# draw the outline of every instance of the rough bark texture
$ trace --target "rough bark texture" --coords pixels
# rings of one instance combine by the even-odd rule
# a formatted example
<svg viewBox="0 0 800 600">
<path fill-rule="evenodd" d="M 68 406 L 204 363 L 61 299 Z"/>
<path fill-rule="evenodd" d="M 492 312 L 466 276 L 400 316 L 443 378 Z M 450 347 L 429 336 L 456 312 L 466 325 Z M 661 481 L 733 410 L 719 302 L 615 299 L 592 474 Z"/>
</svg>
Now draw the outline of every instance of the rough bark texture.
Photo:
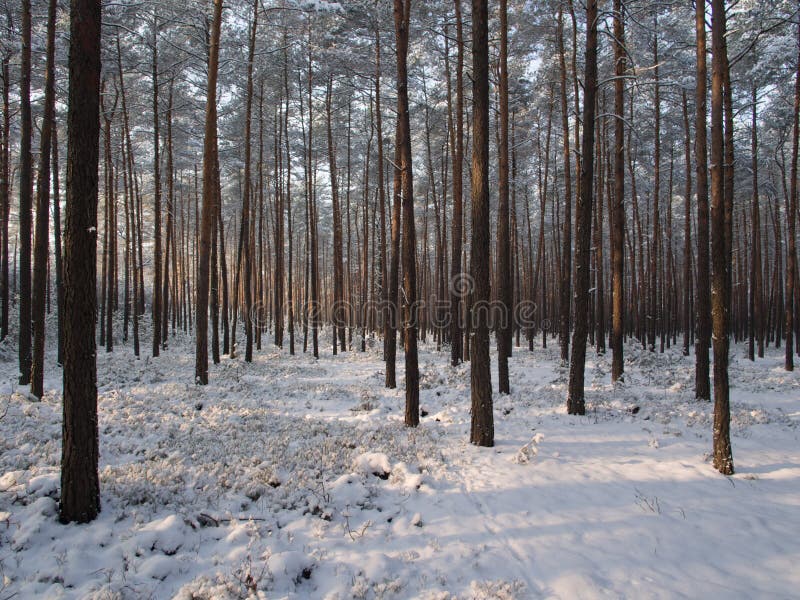
<svg viewBox="0 0 800 600">
<path fill-rule="evenodd" d="M 416 241 L 414 217 L 413 179 L 408 90 L 407 61 L 411 0 L 394 0 L 394 16 L 397 52 L 398 125 L 397 129 L 400 164 L 400 183 L 402 198 L 402 219 L 403 231 L 402 254 L 403 278 L 403 323 L 405 354 L 406 397 L 405 410 L 405 425 L 411 427 L 416 427 L 419 423 L 419 377 L 417 347 L 417 315 L 416 296 L 417 292 L 416 271 Z"/>
<path fill-rule="evenodd" d="M 798 58 L 795 85 L 794 112 L 794 123 L 792 137 L 792 159 L 790 171 L 790 190 L 787 211 L 787 222 L 788 236 L 785 310 L 785 333 L 786 337 L 785 352 L 785 369 L 791 372 L 794 368 L 794 315 L 797 268 L 796 237 L 797 200 L 798 192 L 798 143 L 800 139 L 800 24 L 798 30 Z"/>
<path fill-rule="evenodd" d="M 563 24 L 563 8 L 560 3 L 558 17 L 558 30 L 557 34 L 560 72 L 560 84 L 564 169 L 564 217 L 562 243 L 561 268 L 559 286 L 559 336 L 561 356 L 561 362 L 566 363 L 569 359 L 569 343 L 572 277 L 572 243 L 571 239 L 572 225 L 571 207 L 572 203 L 571 166 L 568 108 L 566 74 L 566 65 Z"/>
<path fill-rule="evenodd" d="M 337 350 L 346 351 L 345 315 L 344 306 L 344 277 L 343 254 L 342 224 L 338 184 L 336 157 L 336 149 L 334 145 L 332 127 L 332 77 L 329 77 L 326 99 L 327 133 L 329 168 L 331 188 L 333 219 L 333 271 L 334 275 L 333 288 L 333 331 L 332 339 L 333 355 L 337 354 Z"/>
<path fill-rule="evenodd" d="M 33 189 L 31 148 L 32 126 L 30 91 L 31 81 L 31 0 L 22 0 L 22 39 L 20 93 L 20 126 L 21 130 L 20 153 L 19 227 L 19 320 L 18 350 L 20 375 L 19 385 L 27 385 L 30 381 L 31 357 L 31 271 L 32 187 Z"/>
<path fill-rule="evenodd" d="M 161 195 L 160 160 L 159 108 L 158 57 L 158 26 L 157 17 L 154 13 L 153 23 L 152 85 L 153 89 L 152 103 L 153 107 L 153 168 L 154 190 L 154 246 L 152 306 L 153 333 L 152 346 L 152 356 L 159 356 L 161 344 L 161 323 L 162 319 L 161 308 L 162 297 L 161 280 L 162 276 Z"/>
<path fill-rule="evenodd" d="M 452 244 L 450 291 L 451 346 L 451 365 L 456 366 L 462 362 L 464 351 L 462 332 L 463 292 L 461 288 L 462 270 L 463 208 L 463 164 L 464 146 L 463 123 L 463 73 L 464 53 L 463 30 L 461 11 L 461 0 L 454 0 L 456 23 L 457 58 L 456 71 L 456 106 L 453 157 L 453 185 Z"/>
<path fill-rule="evenodd" d="M 208 317 L 209 271 L 211 237 L 215 211 L 215 187 L 214 174 L 217 114 L 216 107 L 216 90 L 222 4 L 222 0 L 214 0 L 214 14 L 211 33 L 209 59 L 203 163 L 203 200 L 200 231 L 196 311 L 196 354 L 195 377 L 196 382 L 205 386 L 208 382 Z"/>
<path fill-rule="evenodd" d="M 472 29 L 473 38 L 472 57 L 473 94 L 472 161 L 472 235 L 470 269 L 473 284 L 470 321 L 472 330 L 470 365 L 471 379 L 471 443 L 481 446 L 492 447 L 494 443 L 493 409 L 489 352 L 490 286 L 489 260 L 490 248 L 489 175 L 489 110 L 488 59 L 488 17 L 487 0 L 473 0 Z"/>
<path fill-rule="evenodd" d="M 711 294 L 713 333 L 714 416 L 713 441 L 714 466 L 721 474 L 730 475 L 734 472 L 730 438 L 730 422 L 728 360 L 729 342 L 728 329 L 729 319 L 728 276 L 730 268 L 730 258 L 726 246 L 725 192 L 724 171 L 723 92 L 724 71 L 727 67 L 726 50 L 724 39 L 725 25 L 725 0 L 712 0 L 712 39 L 713 59 L 712 63 L 711 158 L 712 290 Z"/>
<path fill-rule="evenodd" d="M 42 120 L 39 167 L 37 183 L 36 216 L 36 224 L 34 250 L 34 270 L 32 307 L 34 342 L 31 372 L 31 394 L 40 399 L 43 394 L 43 386 L 45 343 L 45 318 L 49 247 L 49 228 L 51 152 L 53 120 L 55 101 L 55 84 L 54 80 L 56 8 L 56 0 L 49 0 L 48 7 L 47 45 L 46 53 L 44 114 Z"/>
<path fill-rule="evenodd" d="M 3 105 L 2 140 L 0 147 L 0 211 L 2 211 L 2 222 L 0 223 L 2 240 L 0 271 L 0 289 L 2 305 L 0 309 L 0 339 L 6 339 L 9 329 L 9 306 L 10 300 L 9 277 L 9 254 L 8 231 L 10 206 L 9 197 L 9 146 L 10 124 L 10 87 L 9 58 L 7 54 L 2 60 L 2 71 L 3 87 L 2 91 Z"/>
<path fill-rule="evenodd" d="M 622 378 L 624 370 L 623 343 L 624 329 L 624 248 L 625 222 L 624 193 L 624 84 L 625 64 L 623 1 L 614 0 L 614 49 L 615 65 L 614 112 L 616 117 L 614 123 L 614 192 L 613 209 L 611 213 L 611 257 L 612 333 L 611 338 L 612 360 L 611 378 L 614 383 Z"/>
<path fill-rule="evenodd" d="M 99 135 L 99 115 L 101 23 L 101 0 L 71 0 L 70 11 L 69 89 L 66 222 L 65 235 L 65 310 L 64 329 L 65 357 L 63 373 L 63 444 L 61 482 L 60 517 L 61 522 L 88 522 L 94 519 L 100 510 L 98 463 L 99 451 L 97 409 L 95 322 L 96 312 L 96 259 Z"/>
<path fill-rule="evenodd" d="M 684 89 L 682 96 L 683 115 L 685 135 L 685 142 L 684 151 L 686 171 L 685 175 L 684 222 L 684 259 L 683 271 L 684 275 L 683 306 L 684 319 L 683 346 L 683 356 L 689 356 L 693 321 L 691 307 L 693 277 L 691 259 L 691 193 L 692 189 L 691 166 L 691 145 L 688 106 L 686 92 Z"/>
<path fill-rule="evenodd" d="M 584 153 L 581 162 L 581 175 L 579 200 L 576 209 L 575 287 L 575 314 L 570 365 L 569 385 L 567 406 L 568 414 L 585 414 L 584 391 L 584 379 L 586 348 L 588 329 L 588 306 L 590 291 L 590 256 L 594 167 L 595 103 L 597 83 L 597 0 L 589 0 L 586 6 L 586 16 L 587 28 L 584 85 L 583 134 L 581 143 Z"/>
<path fill-rule="evenodd" d="M 398 302 L 400 247 L 401 207 L 401 179 L 399 166 L 400 162 L 400 150 L 399 145 L 395 144 L 395 166 L 393 170 L 393 193 L 391 231 L 391 252 L 389 282 L 389 294 L 388 311 L 385 330 L 386 340 L 386 363 L 385 386 L 391 389 L 396 388 L 396 356 L 397 342 Z M 396 128 L 396 140 L 399 135 Z"/>
<path fill-rule="evenodd" d="M 502 314 L 499 322 L 495 324 L 498 350 L 499 393 L 510 393 L 508 361 L 512 351 L 512 315 L 513 293 L 511 271 L 509 186 L 509 162 L 508 139 L 509 135 L 508 102 L 508 43 L 507 0 L 500 0 L 499 6 L 500 14 L 499 107 L 499 174 L 497 232 L 497 272 L 498 298 Z"/>
<path fill-rule="evenodd" d="M 709 221 L 707 155 L 707 85 L 705 11 L 703 2 L 698 2 L 696 10 L 696 117 L 695 150 L 697 210 L 697 259 L 696 318 L 697 325 L 696 348 L 695 395 L 697 399 L 710 400 L 709 351 L 711 332 L 710 314 L 709 261 Z"/>
</svg>

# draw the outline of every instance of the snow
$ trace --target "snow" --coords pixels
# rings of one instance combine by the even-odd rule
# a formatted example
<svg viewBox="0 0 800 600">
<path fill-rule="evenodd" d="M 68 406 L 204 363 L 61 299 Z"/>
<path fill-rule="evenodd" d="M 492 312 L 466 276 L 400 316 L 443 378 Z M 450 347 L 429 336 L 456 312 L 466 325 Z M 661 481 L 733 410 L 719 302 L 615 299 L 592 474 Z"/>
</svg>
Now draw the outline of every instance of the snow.
<svg viewBox="0 0 800 600">
<path fill-rule="evenodd" d="M 782 350 L 770 350 L 766 358 L 750 364 L 742 346 L 732 346 L 732 433 L 736 476 L 721 477 L 710 464 L 713 405 L 692 398 L 693 362 L 673 349 L 662 355 L 626 346 L 626 383 L 615 388 L 609 383 L 610 357 L 588 353 L 586 417 L 568 416 L 564 407 L 568 371 L 559 365 L 557 349 L 516 350 L 510 362 L 512 394 L 495 397 L 496 447 L 486 449 L 469 445 L 469 365 L 450 368 L 448 354 L 425 344 L 420 348 L 421 406 L 427 413 L 416 430 L 403 427 L 404 389 L 384 390 L 379 345 L 330 357 L 324 334 L 320 360 L 270 347 L 255 353 L 255 363 L 226 359 L 210 369 L 210 386 L 193 385 L 193 340 L 178 336 L 160 358 L 134 361 L 128 346 L 98 355 L 101 515 L 91 525 L 60 525 L 57 520 L 61 424 L 60 372 L 52 365 L 46 373 L 44 399 L 34 404 L 17 385 L 14 353 L 0 347 L 0 405 L 9 407 L 0 424 L 0 598 L 427 598 L 554 598 L 791 597 L 797 595 L 800 521 L 800 375 L 782 371 Z"/>
</svg>

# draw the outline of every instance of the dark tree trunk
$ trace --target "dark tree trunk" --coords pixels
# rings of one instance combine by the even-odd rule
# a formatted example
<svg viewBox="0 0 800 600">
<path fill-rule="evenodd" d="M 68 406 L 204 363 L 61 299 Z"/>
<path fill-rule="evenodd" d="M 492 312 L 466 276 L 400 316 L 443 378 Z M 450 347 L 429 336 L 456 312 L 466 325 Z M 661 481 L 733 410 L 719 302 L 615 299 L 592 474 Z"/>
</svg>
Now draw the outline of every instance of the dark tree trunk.
<svg viewBox="0 0 800 600">
<path fill-rule="evenodd" d="M 40 399 L 43 394 L 45 339 L 45 308 L 49 251 L 49 234 L 51 154 L 52 132 L 54 120 L 55 98 L 55 48 L 56 0 L 49 0 L 48 7 L 44 111 L 41 130 L 39 167 L 37 185 L 36 210 L 36 225 L 34 251 L 34 261 L 32 311 L 34 340 L 31 374 L 31 394 Z"/>
<path fill-rule="evenodd" d="M 32 136 L 32 125 L 30 91 L 31 81 L 31 0 L 22 0 L 22 39 L 20 93 L 20 111 L 21 115 L 19 215 L 19 317 L 20 321 L 18 346 L 20 385 L 30 384 L 31 359 L 31 278 L 32 196 L 33 192 L 31 140 Z"/>
<path fill-rule="evenodd" d="M 696 399 L 710 400 L 709 357 L 709 348 L 711 339 L 709 269 L 709 224 L 706 121 L 707 117 L 707 85 L 705 11 L 705 3 L 696 2 L 696 124 L 695 143 L 697 214 L 697 282 L 696 293 L 697 327 L 695 389 Z"/>
<path fill-rule="evenodd" d="M 794 315 L 797 266 L 796 239 L 797 198 L 798 194 L 798 143 L 800 139 L 800 24 L 798 30 L 798 58 L 796 70 L 794 107 L 793 111 L 794 119 L 792 138 L 792 154 L 790 172 L 790 188 L 787 211 L 787 228 L 788 232 L 786 276 L 785 317 L 785 333 L 786 337 L 785 352 L 785 369 L 791 372 L 794 368 Z"/>
<path fill-rule="evenodd" d="M 406 388 L 405 419 L 406 426 L 415 427 L 419 425 L 419 377 L 417 347 L 417 324 L 416 241 L 414 215 L 413 178 L 407 72 L 407 59 L 411 0 L 394 0 L 394 17 L 397 52 L 397 75 L 398 105 L 397 146 L 399 150 L 400 184 L 402 199 L 403 242 L 402 249 L 403 283 L 403 333 L 405 348 L 405 366 Z"/>
<path fill-rule="evenodd" d="M 560 72 L 561 110 L 563 137 L 564 177 L 565 192 L 564 197 L 564 218 L 563 227 L 560 284 L 559 289 L 559 336 L 562 363 L 567 363 L 569 359 L 569 345 L 572 273 L 572 224 L 571 207 L 572 203 L 571 166 L 568 108 L 566 74 L 566 66 L 563 24 L 563 7 L 559 4 L 557 36 Z"/>
<path fill-rule="evenodd" d="M 654 170 L 653 197 L 653 234 L 650 255 L 648 324 L 648 347 L 651 352 L 655 351 L 657 335 L 663 332 L 663 324 L 661 320 L 661 306 L 659 290 L 659 260 L 661 239 L 660 222 L 660 181 L 661 171 L 660 167 L 661 153 L 661 117 L 658 46 L 658 24 L 657 17 L 654 17 L 654 40 L 653 44 L 654 84 L 654 152 L 653 156 Z"/>
<path fill-rule="evenodd" d="M 336 161 L 336 149 L 333 142 L 332 121 L 332 106 L 333 80 L 331 75 L 328 80 L 326 99 L 327 135 L 329 166 L 331 189 L 333 220 L 333 277 L 332 346 L 333 354 L 337 355 L 337 349 L 346 350 L 346 341 L 344 301 L 344 277 L 343 254 L 342 224 Z"/>
<path fill-rule="evenodd" d="M 726 48 L 724 39 L 725 25 L 725 0 L 712 0 L 712 46 L 713 52 L 712 73 L 711 142 L 711 193 L 712 257 L 712 305 L 714 373 L 714 414 L 713 437 L 714 466 L 723 475 L 732 475 L 734 470 L 730 438 L 730 420 L 728 362 L 729 338 L 728 334 L 729 316 L 728 280 L 730 267 L 730 258 L 726 246 L 726 237 L 724 163 L 725 147 L 723 125 L 723 83 L 727 67 Z M 790 225 L 793 230 L 793 221 L 790 215 Z"/>
<path fill-rule="evenodd" d="M 222 5 L 222 0 L 214 0 L 214 14 L 210 39 L 203 161 L 203 201 L 199 243 L 199 254 L 196 303 L 196 356 L 195 377 L 196 383 L 203 385 L 208 384 L 208 307 L 209 285 L 209 265 L 212 228 L 214 223 L 216 194 L 214 176 L 217 116 L 216 105 L 216 92 Z"/>
<path fill-rule="evenodd" d="M 611 341 L 612 357 L 612 369 L 611 376 L 613 383 L 623 378 L 624 368 L 623 346 L 625 301 L 624 296 L 624 244 L 625 216 L 624 193 L 624 78 L 626 67 L 626 51 L 624 47 L 624 20 L 622 0 L 614 0 L 614 46 L 615 68 L 614 108 L 615 117 L 614 126 L 614 192 L 613 209 L 610 214 L 611 222 L 611 259 L 612 329 Z"/>
<path fill-rule="evenodd" d="M 173 102 L 173 85 L 171 81 L 168 92 L 167 119 L 167 166 L 166 170 L 167 186 L 167 212 L 165 253 L 163 261 L 163 277 L 161 299 L 162 304 L 161 317 L 161 343 L 162 349 L 166 349 L 167 345 L 170 300 L 169 296 L 170 264 L 170 254 L 173 266 L 173 274 L 176 279 L 176 284 L 172 302 L 175 306 L 178 300 L 176 259 L 178 246 L 175 234 L 174 215 L 175 210 L 174 189 L 174 174 L 172 132 Z M 173 336 L 174 334 L 174 318 L 173 320 Z M 173 306 L 173 314 L 176 313 Z"/>
<path fill-rule="evenodd" d="M 597 88 L 597 0 L 589 0 L 586 6 L 586 17 L 587 29 L 584 86 L 583 126 L 580 193 L 576 211 L 575 286 L 575 318 L 570 365 L 569 392 L 567 406 L 568 414 L 585 414 L 584 389 L 584 379 L 587 333 L 588 333 L 588 308 L 590 280 L 589 264 L 590 255 L 593 194 L 594 162 L 595 99 Z"/>
<path fill-rule="evenodd" d="M 59 180 L 60 176 L 59 172 L 57 124 L 54 116 L 52 147 L 53 204 L 55 260 L 55 280 L 58 309 L 57 316 L 57 365 L 63 365 L 64 348 L 63 329 L 64 301 L 63 268 L 60 199 Z M 110 332 L 112 328 L 107 328 L 107 344 Z"/>
<path fill-rule="evenodd" d="M 246 106 L 244 140 L 244 176 L 242 196 L 242 213 L 239 240 L 239 255 L 237 259 L 235 283 L 233 290 L 233 298 L 234 321 L 230 351 L 232 357 L 235 353 L 236 317 L 239 291 L 238 278 L 239 271 L 243 270 L 243 280 L 245 313 L 242 320 L 245 326 L 246 345 L 245 350 L 245 362 L 252 362 L 253 344 L 253 331 L 252 262 L 250 236 L 251 160 L 251 131 L 253 87 L 253 67 L 258 19 L 258 1 L 253 3 L 253 15 L 250 34 L 247 70 Z"/>
<path fill-rule="evenodd" d="M 471 377 L 471 431 L 470 442 L 480 446 L 490 447 L 494 445 L 493 409 L 489 351 L 490 251 L 489 174 L 489 90 L 488 49 L 488 0 L 472 0 L 472 32 L 473 36 L 472 59 L 473 96 L 472 191 L 472 235 L 470 269 L 473 284 L 470 317 L 472 332 L 470 365 Z"/>
<path fill-rule="evenodd" d="M 162 269 L 161 210 L 160 150 L 158 83 L 158 22 L 157 17 L 154 13 L 153 19 L 152 85 L 153 89 L 152 103 L 153 107 L 153 165 L 154 195 L 154 247 L 153 274 L 154 272 L 152 307 L 153 330 L 152 351 L 153 358 L 159 356 L 161 344 L 161 326 L 162 316 L 161 297 L 162 291 L 161 287 Z"/>
<path fill-rule="evenodd" d="M 70 19 L 67 187 L 65 243 L 65 315 L 64 324 L 65 358 L 63 373 L 63 416 L 60 513 L 61 522 L 88 522 L 94 520 L 100 510 L 98 464 L 99 451 L 97 409 L 95 323 L 96 311 L 96 255 L 99 141 L 99 99 L 101 64 L 101 2 L 97 0 L 71 0 Z"/>
<path fill-rule="evenodd" d="M 462 268 L 463 211 L 463 164 L 464 146 L 463 123 L 464 117 L 463 102 L 463 75 L 464 53 L 463 28 L 461 13 L 461 0 L 454 0 L 456 21 L 457 62 L 456 67 L 456 103 L 454 137 L 451 141 L 453 162 L 452 173 L 453 182 L 452 247 L 451 267 L 449 287 L 450 291 L 451 347 L 451 365 L 456 366 L 462 362 L 464 357 L 462 326 L 463 303 Z"/>
<path fill-rule="evenodd" d="M 689 355 L 691 333 L 693 329 L 693 323 L 691 306 L 693 283 L 691 252 L 692 247 L 691 242 L 691 193 L 692 189 L 691 166 L 691 147 L 687 97 L 684 89 L 682 96 L 683 115 L 685 135 L 685 163 L 684 222 L 683 283 L 684 287 L 683 296 L 684 329 L 683 334 L 683 356 Z"/>
<path fill-rule="evenodd" d="M 8 231 L 10 209 L 9 194 L 9 147 L 10 125 L 10 105 L 9 96 L 10 89 L 9 56 L 5 55 L 2 61 L 2 68 L 3 88 L 2 92 L 3 102 L 2 142 L 0 146 L 0 211 L 2 211 L 2 222 L 0 222 L 2 241 L 0 269 L 0 291 L 2 306 L 0 310 L 0 340 L 4 340 L 8 336 L 9 326 L 9 304 L 10 300 L 9 285 L 9 254 Z"/>
<path fill-rule="evenodd" d="M 762 248 L 759 199 L 757 111 L 757 88 L 755 83 L 752 88 L 752 135 L 751 139 L 752 171 L 752 187 L 751 260 L 750 279 L 748 305 L 748 355 L 751 361 L 755 359 L 757 341 L 758 355 L 762 359 L 764 355 L 763 295 L 761 246 Z"/>
<path fill-rule="evenodd" d="M 513 284 L 511 274 L 510 221 L 509 198 L 508 113 L 508 45 L 507 0 L 500 0 L 499 8 L 500 14 L 499 98 L 499 184 L 497 230 L 497 277 L 498 289 L 497 293 L 501 314 L 500 321 L 495 324 L 498 350 L 499 392 L 504 395 L 510 393 L 508 360 L 512 352 L 512 322 Z"/>
</svg>

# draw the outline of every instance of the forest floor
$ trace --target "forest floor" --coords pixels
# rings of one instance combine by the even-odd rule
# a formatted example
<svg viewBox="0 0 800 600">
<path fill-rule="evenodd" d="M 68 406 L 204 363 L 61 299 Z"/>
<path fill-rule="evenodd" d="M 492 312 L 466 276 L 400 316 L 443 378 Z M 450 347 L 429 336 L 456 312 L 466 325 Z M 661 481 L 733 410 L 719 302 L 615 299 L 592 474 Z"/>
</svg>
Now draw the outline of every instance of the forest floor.
<svg viewBox="0 0 800 600">
<path fill-rule="evenodd" d="M 559 365 L 557 349 L 516 350 L 511 362 L 512 395 L 495 397 L 496 447 L 488 449 L 469 445 L 469 365 L 451 369 L 447 352 L 423 345 L 420 354 L 422 420 L 418 430 L 403 427 L 403 380 L 397 390 L 384 390 L 380 345 L 333 357 L 325 344 L 320 360 L 265 345 L 252 364 L 226 358 L 211 368 L 208 387 L 194 386 L 192 339 L 178 337 L 158 359 L 133 360 L 130 345 L 98 354 L 101 514 L 91 525 L 59 525 L 57 519 L 61 433 L 60 370 L 49 367 L 44 400 L 32 403 L 16 384 L 16 358 L 12 346 L 0 347 L 0 505 L 0 598 L 430 598 L 790 598 L 800 589 L 800 374 L 782 371 L 782 351 L 770 349 L 766 358 L 750 364 L 741 345 L 732 348 L 732 437 L 736 476 L 721 477 L 710 464 L 712 404 L 693 400 L 693 360 L 674 349 L 655 355 L 628 344 L 625 385 L 610 385 L 610 356 L 590 355 L 587 365 L 587 415 L 567 416 L 565 406 L 567 370 Z"/>
</svg>

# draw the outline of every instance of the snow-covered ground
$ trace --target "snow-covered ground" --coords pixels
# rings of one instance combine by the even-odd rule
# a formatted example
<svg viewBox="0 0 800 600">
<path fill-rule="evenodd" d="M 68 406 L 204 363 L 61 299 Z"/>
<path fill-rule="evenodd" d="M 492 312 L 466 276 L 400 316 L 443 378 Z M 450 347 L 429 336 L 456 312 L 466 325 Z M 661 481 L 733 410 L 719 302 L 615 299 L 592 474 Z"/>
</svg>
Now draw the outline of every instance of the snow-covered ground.
<svg viewBox="0 0 800 600">
<path fill-rule="evenodd" d="M 568 416 L 565 410 L 566 370 L 558 365 L 556 349 L 517 350 L 511 362 L 512 395 L 495 398 L 496 448 L 486 449 L 469 445 L 469 367 L 450 368 L 447 353 L 423 346 L 420 355 L 422 420 L 418 430 L 403 427 L 404 389 L 384 390 L 380 346 L 332 357 L 326 341 L 320 360 L 265 347 L 252 364 L 226 359 L 210 369 L 210 386 L 195 387 L 191 339 L 173 339 L 161 358 L 133 360 L 130 347 L 118 346 L 113 355 L 98 354 L 102 514 L 92 525 L 57 524 L 61 423 L 60 371 L 49 369 L 43 402 L 31 402 L 16 387 L 16 361 L 12 347 L 0 348 L 0 432 L 0 598 L 431 598 L 797 598 L 800 555 L 800 378 L 781 369 L 781 351 L 770 350 L 766 359 L 750 364 L 741 345 L 732 350 L 732 430 L 736 476 L 725 478 L 710 465 L 712 406 L 692 399 L 693 361 L 676 351 L 651 355 L 632 344 L 627 347 L 626 384 L 614 389 L 609 380 L 610 358 L 591 355 L 587 367 L 587 416 Z"/>
</svg>

